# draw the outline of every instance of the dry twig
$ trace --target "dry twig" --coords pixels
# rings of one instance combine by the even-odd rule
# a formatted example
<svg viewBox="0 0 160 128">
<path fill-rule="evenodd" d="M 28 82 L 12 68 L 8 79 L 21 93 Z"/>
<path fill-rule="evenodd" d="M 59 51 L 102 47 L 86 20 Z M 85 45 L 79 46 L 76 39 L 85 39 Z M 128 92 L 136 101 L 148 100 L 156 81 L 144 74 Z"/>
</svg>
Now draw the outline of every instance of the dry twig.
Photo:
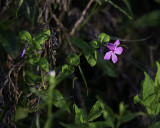
<svg viewBox="0 0 160 128">
<path fill-rule="evenodd" d="M 74 25 L 70 33 L 70 35 L 74 35 L 76 29 L 80 24 L 83 20 L 85 15 L 86 15 L 87 10 L 88 10 L 91 5 L 93 1 L 94 0 L 90 0 L 86 7 L 83 11 L 81 16 L 79 20 L 77 20 L 77 21 Z"/>
</svg>

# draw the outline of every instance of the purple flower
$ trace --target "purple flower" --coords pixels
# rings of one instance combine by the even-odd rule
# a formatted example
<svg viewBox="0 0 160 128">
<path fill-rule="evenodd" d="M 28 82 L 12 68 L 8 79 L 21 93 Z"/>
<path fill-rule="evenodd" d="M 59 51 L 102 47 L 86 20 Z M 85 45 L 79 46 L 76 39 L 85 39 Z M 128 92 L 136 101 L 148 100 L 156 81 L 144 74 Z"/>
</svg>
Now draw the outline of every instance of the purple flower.
<svg viewBox="0 0 160 128">
<path fill-rule="evenodd" d="M 118 59 L 117 58 L 116 54 L 120 55 L 121 53 L 122 55 L 123 49 L 122 47 L 117 47 L 120 43 L 119 39 L 118 41 L 117 39 L 116 42 L 114 44 L 110 43 L 106 46 L 108 47 L 110 51 L 105 54 L 104 58 L 105 60 L 109 60 L 111 57 L 112 55 L 112 59 L 113 63 L 116 63 Z"/>
<path fill-rule="evenodd" d="M 25 52 L 26 52 L 27 46 L 27 44 L 22 51 L 21 58 L 23 57 Z"/>
</svg>

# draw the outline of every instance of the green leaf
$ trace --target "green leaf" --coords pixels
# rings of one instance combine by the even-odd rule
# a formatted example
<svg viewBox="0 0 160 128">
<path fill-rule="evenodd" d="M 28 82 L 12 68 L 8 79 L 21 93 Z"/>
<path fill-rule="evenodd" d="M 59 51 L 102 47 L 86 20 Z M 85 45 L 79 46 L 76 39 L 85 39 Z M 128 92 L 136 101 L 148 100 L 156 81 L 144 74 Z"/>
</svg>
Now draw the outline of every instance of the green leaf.
<svg viewBox="0 0 160 128">
<path fill-rule="evenodd" d="M 102 70 L 104 72 L 109 76 L 113 77 L 117 77 L 118 75 L 118 74 L 113 64 L 109 61 L 104 60 L 104 56 L 99 53 L 101 52 L 97 52 L 97 57 L 98 55 L 97 60 L 97 64 L 98 68 Z"/>
<path fill-rule="evenodd" d="M 120 121 L 122 122 L 120 123 L 125 123 L 130 121 L 137 117 L 137 116 L 144 115 L 145 115 L 145 114 L 141 112 L 133 113 L 130 112 L 128 113 L 123 116 L 122 117 Z"/>
<path fill-rule="evenodd" d="M 85 47 L 83 50 L 83 52 L 87 61 L 90 65 L 91 67 L 92 65 L 92 67 L 96 65 L 97 59 L 97 51 L 95 49 L 91 48 L 88 46 L 89 47 Z"/>
<path fill-rule="evenodd" d="M 48 38 L 50 35 L 50 30 L 46 30 L 44 31 L 39 33 L 35 36 L 33 37 L 33 41 L 34 41 L 39 44 L 41 44 L 45 42 Z"/>
<path fill-rule="evenodd" d="M 40 57 L 39 56 L 30 54 L 27 58 L 27 61 L 31 64 L 36 64 L 40 59 Z"/>
<path fill-rule="evenodd" d="M 14 31 L 13 31 L 8 27 L 3 24 L 0 23 L 0 43 L 9 55 L 14 59 L 17 57 L 18 49 L 17 51 L 19 44 L 17 40 L 16 41 L 16 36 Z"/>
<path fill-rule="evenodd" d="M 47 60 L 47 59 L 41 57 L 38 63 L 39 66 L 47 72 L 49 71 L 49 64 Z"/>
<path fill-rule="evenodd" d="M 66 76 L 70 75 L 71 74 L 75 71 L 75 68 L 69 65 L 69 66 L 66 64 L 62 66 L 62 73 Z"/>
<path fill-rule="evenodd" d="M 87 96 L 88 94 L 88 86 L 84 75 L 82 70 L 80 66 L 78 65 L 79 70 L 81 75 L 86 87 L 87 91 Z"/>
<path fill-rule="evenodd" d="M 16 11 L 16 16 L 17 18 L 17 14 L 19 9 L 23 3 L 23 0 L 20 0 Z"/>
<path fill-rule="evenodd" d="M 88 44 L 80 39 L 75 37 L 71 37 L 70 40 L 71 38 L 71 42 L 79 48 L 82 49 L 84 54 L 87 61 L 92 67 L 96 65 L 97 58 L 97 54 L 96 50 L 90 47 L 89 46 Z"/>
<path fill-rule="evenodd" d="M 143 28 L 148 27 L 152 27 L 156 26 L 160 24 L 160 10 L 155 10 L 157 11 L 153 11 L 143 15 L 135 22 L 135 26 L 139 28 L 139 27 Z"/>
<path fill-rule="evenodd" d="M 115 115 L 113 111 L 109 106 L 105 104 L 103 100 L 99 97 L 97 97 L 97 98 L 100 103 L 101 108 L 103 111 L 103 115 L 104 119 L 108 122 L 109 122 L 113 123 L 111 124 L 114 125 L 114 122 L 116 118 L 115 119 Z"/>
<path fill-rule="evenodd" d="M 100 101 L 97 101 L 92 107 L 88 115 L 88 120 L 91 121 L 95 120 L 96 119 L 102 115 L 103 111 L 101 110 Z"/>
<path fill-rule="evenodd" d="M 155 101 L 155 97 L 154 90 L 155 86 L 153 81 L 149 76 L 147 73 L 143 73 L 145 74 L 145 78 L 143 83 L 142 86 L 142 98 L 145 104 L 149 106 L 150 106 L 153 101 L 154 99 Z"/>
<path fill-rule="evenodd" d="M 67 124 L 60 122 L 60 124 L 66 128 L 89 128 L 87 126 L 89 125 L 85 124 Z"/>
<path fill-rule="evenodd" d="M 77 124 L 86 123 L 87 121 L 86 116 L 83 110 L 78 108 L 76 104 L 74 104 L 75 114 L 75 123 Z"/>
<path fill-rule="evenodd" d="M 37 84 L 41 83 L 41 77 L 29 71 L 26 71 L 26 77 L 28 81 L 28 82 L 32 84 L 33 82 L 33 84 Z"/>
<path fill-rule="evenodd" d="M 110 40 L 110 36 L 105 33 L 101 33 L 98 37 L 98 43 L 102 44 L 104 42 L 109 42 Z"/>
<path fill-rule="evenodd" d="M 91 46 L 95 48 L 99 48 L 100 46 L 97 41 L 92 41 L 88 44 Z"/>
<path fill-rule="evenodd" d="M 119 115 L 122 116 L 126 111 L 126 107 L 123 102 L 120 102 L 119 107 Z"/>
<path fill-rule="evenodd" d="M 160 128 L 160 121 L 157 122 L 147 128 Z"/>
<path fill-rule="evenodd" d="M 75 66 L 79 65 L 80 61 L 80 59 L 78 55 L 74 54 L 67 56 L 66 60 L 70 65 Z"/>
<path fill-rule="evenodd" d="M 29 32 L 24 30 L 23 30 L 19 32 L 19 36 L 20 40 L 25 41 L 24 43 L 27 43 L 25 42 L 30 43 L 32 42 L 32 38 Z"/>
<path fill-rule="evenodd" d="M 114 128 L 114 126 L 112 122 L 106 121 L 97 121 L 95 122 L 89 123 L 89 128 L 105 128 L 110 127 Z"/>
<path fill-rule="evenodd" d="M 42 48 L 40 44 L 38 43 L 39 42 L 34 40 L 33 43 L 33 48 L 32 46 L 31 51 L 37 50 L 41 50 Z"/>
<path fill-rule="evenodd" d="M 85 47 L 88 47 L 88 44 L 82 40 L 78 38 L 74 37 L 71 37 L 70 39 L 73 44 L 77 47 L 83 50 Z"/>
<path fill-rule="evenodd" d="M 156 61 L 157 67 L 157 71 L 155 79 L 155 84 L 156 86 L 160 86 L 160 64 L 157 62 Z"/>
<path fill-rule="evenodd" d="M 56 89 L 54 89 L 53 92 L 53 104 L 57 107 L 61 109 L 67 110 L 69 113 L 70 111 L 68 107 L 67 103 L 64 98 L 60 91 Z"/>
<path fill-rule="evenodd" d="M 26 118 L 28 116 L 28 112 L 26 108 L 23 108 L 19 106 L 19 107 L 16 108 L 15 117 L 15 121 L 16 121 Z"/>
</svg>

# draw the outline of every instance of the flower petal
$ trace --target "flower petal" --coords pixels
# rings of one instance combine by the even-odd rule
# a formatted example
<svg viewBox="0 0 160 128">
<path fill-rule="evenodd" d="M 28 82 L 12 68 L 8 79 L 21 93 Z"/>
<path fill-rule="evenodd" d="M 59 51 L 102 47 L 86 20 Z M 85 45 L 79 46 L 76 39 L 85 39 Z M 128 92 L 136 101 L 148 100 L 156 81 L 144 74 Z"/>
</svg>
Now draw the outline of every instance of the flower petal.
<svg viewBox="0 0 160 128">
<path fill-rule="evenodd" d="M 111 58 L 112 52 L 113 51 L 110 51 L 106 53 L 104 57 L 105 60 L 109 60 Z"/>
<path fill-rule="evenodd" d="M 122 54 L 123 50 L 123 48 L 121 47 L 117 47 L 114 52 L 115 53 L 119 55 Z"/>
<path fill-rule="evenodd" d="M 115 49 L 115 45 L 111 43 L 110 42 L 107 46 L 111 51 Z"/>
<path fill-rule="evenodd" d="M 117 46 L 121 43 L 120 42 L 119 40 L 115 40 L 117 41 L 113 44 L 116 46 Z"/>
<path fill-rule="evenodd" d="M 102 51 L 103 53 L 101 46 L 100 48 L 100 52 L 102 55 Z"/>
<path fill-rule="evenodd" d="M 115 53 L 112 53 L 112 60 L 114 64 L 116 63 L 118 59 L 117 58 L 117 57 Z"/>
<path fill-rule="evenodd" d="M 27 47 L 26 45 L 22 51 L 21 58 L 23 57 L 26 51 Z"/>
</svg>

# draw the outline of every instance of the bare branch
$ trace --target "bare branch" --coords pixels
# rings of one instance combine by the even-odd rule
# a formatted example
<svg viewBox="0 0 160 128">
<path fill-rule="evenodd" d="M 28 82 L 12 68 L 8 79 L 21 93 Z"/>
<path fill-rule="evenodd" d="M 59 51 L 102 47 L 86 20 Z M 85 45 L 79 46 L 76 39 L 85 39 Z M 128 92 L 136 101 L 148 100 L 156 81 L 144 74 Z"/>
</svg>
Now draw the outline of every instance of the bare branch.
<svg viewBox="0 0 160 128">
<path fill-rule="evenodd" d="M 87 10 L 88 10 L 91 5 L 93 1 L 94 0 L 90 0 L 86 7 L 83 11 L 81 16 L 79 20 L 77 20 L 77 21 L 74 25 L 74 26 L 71 31 L 70 34 L 70 35 L 74 35 L 76 29 L 80 24 L 83 20 L 85 15 L 86 15 Z"/>
</svg>

